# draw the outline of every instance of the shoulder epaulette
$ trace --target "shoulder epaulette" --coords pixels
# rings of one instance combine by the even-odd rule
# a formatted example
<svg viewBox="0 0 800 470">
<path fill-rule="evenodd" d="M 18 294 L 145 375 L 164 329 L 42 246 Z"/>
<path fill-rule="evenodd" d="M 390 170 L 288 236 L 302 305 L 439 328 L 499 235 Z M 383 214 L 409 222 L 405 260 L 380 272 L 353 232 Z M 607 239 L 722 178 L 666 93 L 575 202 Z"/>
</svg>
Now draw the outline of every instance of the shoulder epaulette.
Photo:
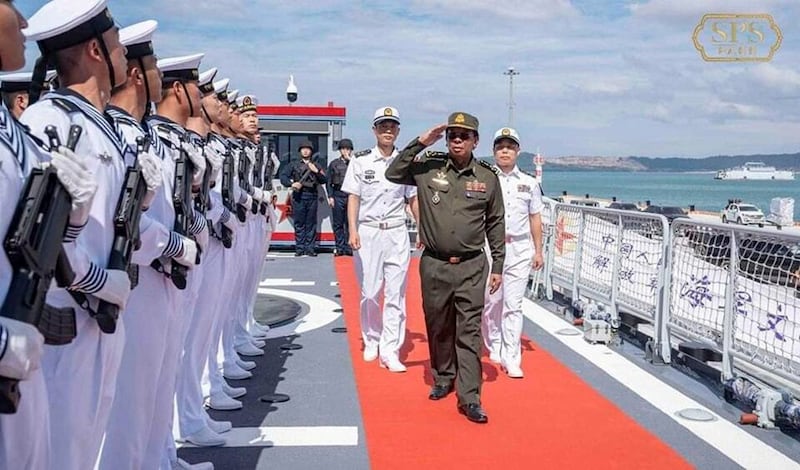
<svg viewBox="0 0 800 470">
<path fill-rule="evenodd" d="M 491 171 L 496 175 L 499 176 L 501 173 L 500 169 L 494 165 L 486 161 L 482 160 L 479 159 L 478 161 L 480 165 L 487 169 Z"/>
<path fill-rule="evenodd" d="M 524 174 L 538 180 L 535 175 L 536 174 L 531 173 L 527 171 L 523 170 L 520 169 L 519 171 Z"/>
<path fill-rule="evenodd" d="M 371 153 L 372 149 L 366 149 L 354 153 L 353 156 L 356 158 L 362 157 L 363 156 L 368 155 Z"/>
</svg>

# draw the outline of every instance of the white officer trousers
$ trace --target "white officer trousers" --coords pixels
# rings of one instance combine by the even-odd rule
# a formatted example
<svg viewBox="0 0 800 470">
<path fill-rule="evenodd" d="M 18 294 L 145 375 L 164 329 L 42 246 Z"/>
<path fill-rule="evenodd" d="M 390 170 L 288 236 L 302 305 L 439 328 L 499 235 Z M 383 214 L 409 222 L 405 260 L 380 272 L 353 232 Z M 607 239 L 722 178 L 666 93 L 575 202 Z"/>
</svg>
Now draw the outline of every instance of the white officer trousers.
<svg viewBox="0 0 800 470">
<path fill-rule="evenodd" d="M 230 311 L 228 319 L 223 324 L 222 338 L 224 365 L 232 366 L 239 357 L 233 346 L 245 342 L 246 338 L 239 338 L 246 331 L 240 323 L 240 318 L 243 312 L 241 299 L 244 295 L 244 285 L 246 281 L 248 270 L 252 262 L 248 248 L 252 241 L 251 220 L 249 217 L 247 222 L 238 229 L 236 235 L 232 251 L 236 260 L 235 265 L 231 266 L 228 274 L 234 277 L 229 287 Z"/>
<path fill-rule="evenodd" d="M 163 358 L 155 396 L 152 423 L 144 454 L 142 468 L 151 469 L 157 468 L 165 452 L 166 439 L 171 438 L 173 418 L 175 391 L 179 365 L 189 321 L 192 319 L 195 305 L 198 300 L 203 277 L 203 264 L 191 268 L 188 272 L 186 289 L 179 291 L 176 314 L 172 317 L 167 330 L 167 345 Z"/>
<path fill-rule="evenodd" d="M 28 379 L 19 382 L 20 398 L 17 412 L 13 414 L 0 414 L 0 469 L 47 470 L 50 460 L 50 426 L 47 389 L 41 369 L 33 372 Z"/>
<path fill-rule="evenodd" d="M 262 254 L 265 235 L 264 226 L 265 219 L 259 215 L 248 221 L 248 243 L 246 247 L 246 256 L 247 262 L 243 279 L 241 294 L 237 300 L 238 304 L 238 311 L 235 338 L 235 344 L 239 345 L 250 340 L 249 325 L 252 320 L 252 308 L 257 289 L 264 260 Z"/>
<path fill-rule="evenodd" d="M 248 301 L 246 309 L 247 331 L 250 332 L 255 321 L 254 314 L 255 303 L 258 295 L 258 289 L 262 280 L 264 269 L 266 255 L 269 249 L 269 240 L 271 237 L 271 229 L 268 223 L 264 217 L 259 216 L 259 224 L 254 238 L 253 249 L 253 268 L 250 291 L 247 295 Z"/>
<path fill-rule="evenodd" d="M 406 311 L 406 303 L 405 299 L 408 267 L 410 259 L 410 243 L 405 224 L 389 229 L 382 229 L 360 224 L 358 230 L 362 248 L 354 252 L 355 267 L 361 289 L 360 313 L 362 337 L 366 348 L 377 348 L 381 357 L 385 359 L 397 359 L 405 337 Z M 383 294 L 383 310 L 381 313 L 381 294 Z"/>
<path fill-rule="evenodd" d="M 97 460 L 114 399 L 117 377 L 125 342 L 124 311 L 120 315 L 114 335 L 101 332 L 95 320 L 80 308 L 76 312 L 77 336 L 70 344 L 61 346 L 45 346 L 42 367 L 49 399 L 51 458 L 49 463 L 52 470 L 82 470 L 93 468 Z M 63 291 L 56 292 L 60 301 L 52 301 L 53 290 L 48 296 L 48 303 L 54 306 L 64 306 Z"/>
<path fill-rule="evenodd" d="M 506 252 L 501 287 L 493 294 L 489 294 L 489 289 L 487 284 L 485 305 L 482 322 L 482 330 L 484 341 L 489 352 L 498 355 L 501 359 L 503 364 L 508 367 L 519 367 L 521 363 L 521 347 L 520 343 L 523 325 L 522 304 L 531 269 L 531 264 L 534 251 L 530 238 L 524 238 L 506 243 Z"/>
<path fill-rule="evenodd" d="M 180 436 L 185 437 L 200 431 L 206 426 L 201 385 L 202 373 L 207 360 L 214 327 L 221 309 L 224 291 L 220 289 L 224 281 L 224 248 L 218 240 L 211 238 L 203 258 L 203 278 L 200 291 L 201 299 L 197 304 L 188 327 L 176 391 L 176 401 Z"/>
<path fill-rule="evenodd" d="M 117 377 L 115 399 L 111 412 L 100 457 L 98 468 L 104 470 L 140 469 L 153 418 L 154 406 L 163 357 L 167 348 L 169 323 L 176 315 L 178 291 L 169 279 L 149 267 L 141 266 L 139 272 L 139 285 L 132 291 L 125 313 L 126 344 L 123 350 L 121 367 Z"/>
</svg>

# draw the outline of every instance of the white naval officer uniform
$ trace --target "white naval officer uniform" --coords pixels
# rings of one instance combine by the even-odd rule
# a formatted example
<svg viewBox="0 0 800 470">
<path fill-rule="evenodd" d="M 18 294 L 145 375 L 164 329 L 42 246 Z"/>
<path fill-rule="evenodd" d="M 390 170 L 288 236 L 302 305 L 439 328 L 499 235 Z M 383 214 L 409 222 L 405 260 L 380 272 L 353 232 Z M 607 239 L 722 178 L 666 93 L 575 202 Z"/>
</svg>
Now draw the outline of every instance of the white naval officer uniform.
<svg viewBox="0 0 800 470">
<path fill-rule="evenodd" d="M 540 188 L 538 182 L 534 177 L 523 172 L 516 165 L 510 173 L 501 172 L 498 176 L 502 191 L 505 210 L 506 254 L 503 271 L 503 280 L 501 286 L 494 294 L 490 294 L 487 286 L 482 329 L 484 341 L 492 357 L 499 357 L 503 366 L 510 370 L 518 370 L 521 363 L 521 347 L 520 342 L 523 324 L 522 303 L 532 265 L 534 250 L 530 222 L 530 215 L 540 213 L 543 207 Z"/>
<path fill-rule="evenodd" d="M 392 183 L 385 179 L 385 170 L 398 153 L 395 148 L 390 157 L 384 159 L 377 146 L 367 152 L 357 152 L 348 167 L 342 187 L 343 191 L 359 197 L 360 203 L 357 224 L 362 247 L 354 252 L 354 260 L 361 289 L 360 316 L 365 359 L 371 360 L 379 355 L 383 365 L 399 364 L 399 353 L 405 338 L 406 308 L 405 299 L 408 267 L 410 259 L 410 243 L 406 225 L 406 201 L 416 197 L 416 187 Z M 381 312 L 380 298 L 382 288 L 384 298 L 383 311 Z"/>
<path fill-rule="evenodd" d="M 31 373 L 28 379 L 18 382 L 21 396 L 17 412 L 13 414 L 0 414 L 0 468 L 7 469 L 19 468 L 41 470 L 48 468 L 50 455 L 49 436 L 50 426 L 47 390 L 42 369 L 40 368 Z M 0 101 L 0 200 L 4 201 L 0 206 L 0 240 L 4 240 L 16 209 L 18 200 L 22 195 L 25 182 L 32 168 L 37 167 L 40 161 L 49 159 L 44 152 L 13 118 L 4 103 Z M 0 249 L 0 306 L 4 302 L 12 277 L 12 267 L 4 249 Z"/>
</svg>

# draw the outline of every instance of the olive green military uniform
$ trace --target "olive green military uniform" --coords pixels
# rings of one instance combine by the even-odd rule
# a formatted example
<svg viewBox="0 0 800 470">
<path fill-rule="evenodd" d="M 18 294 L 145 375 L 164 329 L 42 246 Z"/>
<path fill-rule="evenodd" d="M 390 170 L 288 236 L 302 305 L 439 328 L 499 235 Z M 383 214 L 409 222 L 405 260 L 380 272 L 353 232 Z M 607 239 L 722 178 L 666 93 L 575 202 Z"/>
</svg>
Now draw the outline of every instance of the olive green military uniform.
<svg viewBox="0 0 800 470">
<path fill-rule="evenodd" d="M 480 358 L 481 346 L 480 326 L 489 266 L 483 248 L 488 238 L 494 273 L 501 274 L 505 255 L 504 238 L 504 207 L 498 178 L 493 167 L 472 157 L 466 167 L 459 170 L 445 152 L 422 152 L 425 146 L 415 139 L 395 159 L 386 170 L 386 178 L 397 184 L 417 185 L 420 217 L 420 236 L 425 248 L 420 264 L 423 304 L 425 315 L 434 385 L 450 387 L 455 380 L 459 404 L 480 403 L 480 390 L 482 375 Z M 462 127 L 477 131 L 477 119 L 465 113 L 453 113 L 448 127 Z"/>
</svg>

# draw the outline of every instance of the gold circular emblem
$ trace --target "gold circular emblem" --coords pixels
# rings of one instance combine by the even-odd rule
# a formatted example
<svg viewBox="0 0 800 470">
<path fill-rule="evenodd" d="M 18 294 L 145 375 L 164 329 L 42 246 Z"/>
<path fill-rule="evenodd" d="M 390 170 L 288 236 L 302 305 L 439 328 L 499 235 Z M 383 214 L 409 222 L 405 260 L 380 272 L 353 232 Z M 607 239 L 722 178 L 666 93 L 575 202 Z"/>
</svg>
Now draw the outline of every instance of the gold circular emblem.
<svg viewBox="0 0 800 470">
<path fill-rule="evenodd" d="M 243 100 L 243 104 L 244 106 L 248 106 L 252 105 L 252 100 L 250 96 L 246 96 Z"/>
<path fill-rule="evenodd" d="M 465 118 L 464 115 L 459 113 L 454 119 L 454 122 L 459 124 L 463 124 L 465 122 Z"/>
<path fill-rule="evenodd" d="M 501 132 L 501 135 L 505 136 L 509 136 L 511 135 L 511 131 L 507 128 L 503 128 Z"/>
<path fill-rule="evenodd" d="M 388 107 L 384 109 L 383 115 L 386 116 L 393 116 L 393 112 L 391 108 L 389 107 Z"/>
</svg>

